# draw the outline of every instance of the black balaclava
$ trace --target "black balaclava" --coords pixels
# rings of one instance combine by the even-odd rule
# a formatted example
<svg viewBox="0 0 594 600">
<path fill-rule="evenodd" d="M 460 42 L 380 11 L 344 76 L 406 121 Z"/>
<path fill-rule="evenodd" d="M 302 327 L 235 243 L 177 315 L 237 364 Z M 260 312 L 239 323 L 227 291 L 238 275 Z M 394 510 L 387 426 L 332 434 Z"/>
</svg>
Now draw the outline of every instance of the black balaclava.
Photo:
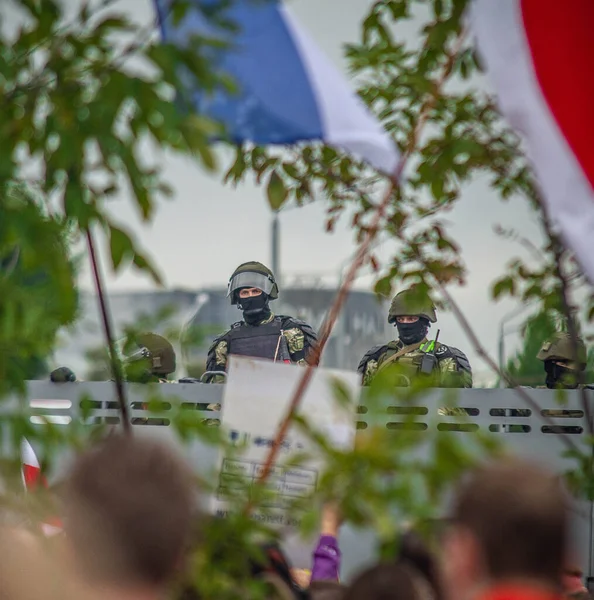
<svg viewBox="0 0 594 600">
<path fill-rule="evenodd" d="M 269 296 L 263 292 L 260 295 L 247 298 L 238 298 L 238 307 L 242 310 L 245 322 L 250 325 L 255 325 L 267 319 L 271 314 L 269 306 Z"/>
<path fill-rule="evenodd" d="M 545 380 L 547 388 L 552 389 L 574 389 L 578 387 L 579 379 L 578 372 L 555 363 L 553 360 L 545 360 L 544 365 L 545 371 L 547 375 Z"/>
<path fill-rule="evenodd" d="M 429 327 L 429 321 L 423 317 L 419 317 L 418 321 L 411 323 L 400 323 L 396 320 L 395 325 L 398 330 L 399 338 L 404 344 L 408 345 L 418 343 L 426 337 Z"/>
</svg>

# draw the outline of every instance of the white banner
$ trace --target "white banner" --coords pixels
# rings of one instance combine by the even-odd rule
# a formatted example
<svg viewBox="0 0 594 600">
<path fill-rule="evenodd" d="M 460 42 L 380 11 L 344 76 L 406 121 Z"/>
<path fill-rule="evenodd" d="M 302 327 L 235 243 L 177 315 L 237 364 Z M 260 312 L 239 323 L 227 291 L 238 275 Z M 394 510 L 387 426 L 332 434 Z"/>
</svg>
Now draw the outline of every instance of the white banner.
<svg viewBox="0 0 594 600">
<path fill-rule="evenodd" d="M 228 509 L 228 495 L 233 492 L 234 483 L 241 481 L 239 477 L 247 478 L 248 482 L 255 483 L 260 474 L 280 424 L 287 413 L 290 402 L 303 374 L 303 367 L 263 360 L 230 356 L 229 375 L 225 388 L 221 418 L 222 425 L 236 445 L 247 445 L 241 456 L 231 459 L 220 455 L 219 486 L 213 501 L 214 512 L 223 517 Z M 255 507 L 253 517 L 277 527 L 292 527 L 298 523 L 287 518 L 286 509 L 296 498 L 310 496 L 315 492 L 320 472 L 324 465 L 320 449 L 295 426 L 291 424 L 266 484 L 275 492 L 274 498 L 266 502 L 266 509 Z M 339 448 L 352 449 L 356 428 L 356 411 L 360 388 L 360 376 L 353 372 L 317 368 L 296 413 L 307 418 L 316 431 L 323 433 L 330 444 Z M 337 380 L 353 400 L 347 405 L 335 399 L 334 385 Z M 291 467 L 291 457 L 297 453 L 308 453 L 312 459 Z"/>
</svg>

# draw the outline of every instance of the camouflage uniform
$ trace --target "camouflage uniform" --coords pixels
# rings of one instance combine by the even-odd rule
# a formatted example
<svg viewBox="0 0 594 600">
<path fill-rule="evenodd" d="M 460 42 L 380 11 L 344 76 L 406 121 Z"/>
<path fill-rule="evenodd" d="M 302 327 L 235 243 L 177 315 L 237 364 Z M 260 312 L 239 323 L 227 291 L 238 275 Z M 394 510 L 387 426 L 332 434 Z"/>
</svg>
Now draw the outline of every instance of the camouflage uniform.
<svg viewBox="0 0 594 600">
<path fill-rule="evenodd" d="M 378 371 L 391 364 L 397 364 L 405 386 L 411 379 L 422 376 L 420 369 L 425 355 L 434 353 L 435 365 L 427 380 L 435 387 L 472 388 L 472 370 L 466 355 L 456 348 L 438 342 L 430 341 L 425 337 L 418 342 L 408 345 L 399 339 L 373 348 L 366 353 L 359 364 L 358 369 L 362 376 L 363 385 L 369 385 Z M 420 297 L 412 289 L 400 293 L 394 298 L 390 307 L 388 319 L 389 323 L 397 323 L 397 317 L 406 316 L 415 316 L 433 323 L 437 321 L 435 308 L 429 297 Z M 405 348 L 409 349 L 395 359 L 391 358 L 400 353 Z"/>
<path fill-rule="evenodd" d="M 435 387 L 472 388 L 472 371 L 466 355 L 456 348 L 439 343 L 435 344 L 435 355 L 437 359 L 437 372 L 435 376 Z M 362 375 L 363 385 L 369 385 L 375 375 L 383 366 L 389 358 L 406 346 L 399 339 L 384 345 L 374 347 L 366 353 L 359 365 L 358 370 Z M 419 348 L 410 351 L 400 356 L 396 362 L 399 367 L 399 371 L 405 378 L 410 379 L 418 376 L 423 357 L 430 349 L 433 342 L 425 338 Z"/>
<path fill-rule="evenodd" d="M 305 365 L 309 355 L 317 341 L 316 333 L 308 324 L 296 318 L 274 314 L 268 310 L 268 301 L 278 298 L 278 288 L 271 271 L 260 263 L 252 262 L 240 265 L 231 276 L 228 295 L 231 299 L 232 304 L 240 305 L 239 291 L 243 288 L 256 288 L 262 290 L 260 302 L 264 307 L 261 311 L 261 318 L 251 319 L 250 324 L 244 320 L 234 323 L 231 328 L 215 339 L 208 352 L 206 371 L 212 373 L 206 377 L 209 383 L 223 382 L 225 377 L 212 374 L 217 371 L 226 371 L 228 356 L 232 354 L 256 357 L 296 364 Z"/>
</svg>

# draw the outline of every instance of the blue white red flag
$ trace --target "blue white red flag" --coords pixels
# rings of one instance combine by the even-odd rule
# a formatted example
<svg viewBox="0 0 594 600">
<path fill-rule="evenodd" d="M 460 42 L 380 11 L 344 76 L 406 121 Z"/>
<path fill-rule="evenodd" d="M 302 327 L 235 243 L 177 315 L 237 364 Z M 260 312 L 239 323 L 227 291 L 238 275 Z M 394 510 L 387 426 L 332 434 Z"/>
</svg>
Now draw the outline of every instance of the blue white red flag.
<svg viewBox="0 0 594 600">
<path fill-rule="evenodd" d="M 498 96 L 500 107 L 511 123 L 524 138 L 549 214 L 558 225 L 566 245 L 573 250 L 590 282 L 594 284 L 594 139 L 594 37 L 591 32 L 594 22 L 594 0 L 573 0 L 569 2 L 554 0 L 475 0 L 472 17 L 479 50 Z"/>
<path fill-rule="evenodd" d="M 309 140 L 321 140 L 364 160 L 380 171 L 390 174 L 394 173 L 399 157 L 394 141 L 296 19 L 287 6 L 277 1 L 234 0 L 224 15 L 239 28 L 233 35 L 213 29 L 202 15 L 201 7 L 212 6 L 217 0 L 195 0 L 177 27 L 168 16 L 169 0 L 155 0 L 164 40 L 184 46 L 193 34 L 208 35 L 224 39 L 229 44 L 216 55 L 216 67 L 231 77 L 238 89 L 238 93 L 219 92 L 210 96 L 199 90 L 191 90 L 197 111 L 223 124 L 230 139 L 236 143 L 247 141 L 259 144 L 288 144 Z"/>
</svg>

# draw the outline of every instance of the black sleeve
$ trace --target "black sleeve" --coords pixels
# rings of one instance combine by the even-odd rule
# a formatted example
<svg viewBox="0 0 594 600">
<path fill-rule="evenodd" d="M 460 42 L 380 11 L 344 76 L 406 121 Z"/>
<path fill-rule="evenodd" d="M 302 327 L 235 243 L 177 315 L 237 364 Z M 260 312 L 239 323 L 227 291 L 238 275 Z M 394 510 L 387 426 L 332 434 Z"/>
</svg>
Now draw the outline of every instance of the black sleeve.
<svg viewBox="0 0 594 600">
<path fill-rule="evenodd" d="M 380 345 L 371 348 L 363 357 L 358 365 L 357 370 L 360 374 L 364 374 L 367 363 L 371 360 L 377 360 L 381 354 L 382 354 L 386 347 L 385 345 Z"/>
<path fill-rule="evenodd" d="M 308 324 L 302 320 L 291 317 L 283 317 L 283 329 L 297 328 L 301 330 L 304 335 L 304 350 L 291 354 L 292 359 L 296 362 L 305 359 L 306 361 L 313 349 L 317 344 L 318 339 L 315 330 Z"/>
<path fill-rule="evenodd" d="M 206 363 L 206 371 L 221 371 L 221 366 L 217 364 L 216 357 L 216 348 L 220 342 L 226 341 L 226 338 L 229 332 L 228 331 L 215 338 L 208 351 Z M 226 363 L 224 366 L 224 370 L 226 370 Z M 211 378 L 207 377 L 207 381 Z"/>
</svg>

